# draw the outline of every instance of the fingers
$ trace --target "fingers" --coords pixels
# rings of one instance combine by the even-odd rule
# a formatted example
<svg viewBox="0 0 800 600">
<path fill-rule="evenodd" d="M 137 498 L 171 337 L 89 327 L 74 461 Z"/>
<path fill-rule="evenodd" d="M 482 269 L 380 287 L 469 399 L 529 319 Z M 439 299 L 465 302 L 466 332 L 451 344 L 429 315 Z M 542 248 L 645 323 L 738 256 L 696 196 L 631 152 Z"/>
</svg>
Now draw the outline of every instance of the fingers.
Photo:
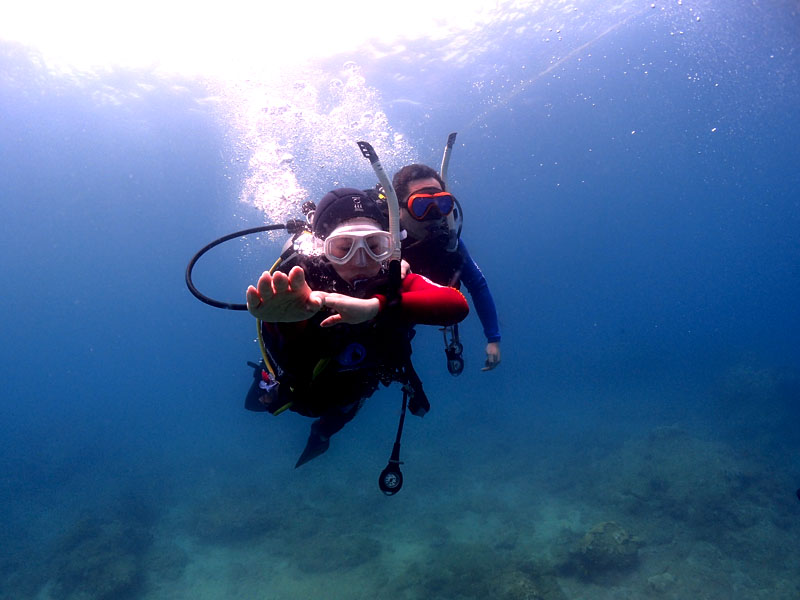
<svg viewBox="0 0 800 600">
<path fill-rule="evenodd" d="M 347 300 L 352 298 L 341 294 L 335 293 L 324 293 L 324 306 L 333 310 L 339 310 L 342 308 L 346 308 L 347 304 Z M 341 301 L 344 299 L 344 302 Z"/>
<path fill-rule="evenodd" d="M 320 327 L 330 327 L 337 324 L 351 322 L 345 317 L 350 315 L 348 310 L 349 306 L 347 300 L 352 300 L 352 298 L 336 293 L 325 293 L 322 303 L 323 306 L 335 312 L 329 316 L 320 323 Z"/>
<path fill-rule="evenodd" d="M 492 370 L 498 366 L 500 362 L 499 358 L 494 355 L 488 355 L 485 362 L 485 366 L 480 371 L 487 371 Z"/>
<path fill-rule="evenodd" d="M 272 281 L 273 279 L 269 272 L 265 271 L 262 274 L 257 283 L 257 291 L 259 295 L 262 302 L 269 299 L 273 296 Z"/>
<path fill-rule="evenodd" d="M 354 298 L 336 293 L 326 293 L 323 302 L 323 306 L 335 312 L 332 316 L 338 317 L 332 321 L 330 316 L 326 321 L 330 321 L 329 324 L 323 326 L 329 326 L 343 321 L 348 323 L 359 322 L 357 321 L 352 321 Z"/>
<path fill-rule="evenodd" d="M 269 300 L 273 297 L 272 284 L 272 279 L 269 273 L 265 271 L 262 274 L 257 283 L 257 287 L 249 286 L 246 292 L 246 302 L 248 311 L 257 316 L 255 312 L 263 303 L 265 299 Z"/>
<path fill-rule="evenodd" d="M 255 310 L 261 305 L 261 298 L 258 292 L 258 290 L 252 285 L 247 288 L 246 294 L 246 302 L 248 311 L 252 313 Z"/>
<path fill-rule="evenodd" d="M 329 325 L 339 323 L 358 324 L 369 320 L 377 316 L 380 308 L 380 303 L 377 298 L 365 299 L 360 299 L 337 293 L 327 293 L 324 299 L 324 306 L 336 312 L 338 317 L 335 321 L 331 321 Z"/>
<path fill-rule="evenodd" d="M 272 277 L 272 289 L 275 294 L 280 294 L 285 293 L 289 289 L 290 285 L 289 277 L 285 274 L 277 270 Z"/>
<path fill-rule="evenodd" d="M 320 326 L 324 328 L 330 327 L 342 322 L 343 318 L 341 314 L 336 313 L 328 317 L 321 322 Z"/>
<path fill-rule="evenodd" d="M 486 347 L 486 359 L 485 366 L 480 370 L 485 371 L 492 370 L 500 364 L 501 360 L 500 344 L 498 340 L 494 342 L 489 342 Z"/>
<path fill-rule="evenodd" d="M 403 279 L 410 273 L 412 273 L 411 267 L 409 263 L 405 260 L 401 260 L 401 279 Z"/>
<path fill-rule="evenodd" d="M 288 283 L 292 290 L 298 291 L 307 285 L 305 278 L 305 274 L 303 268 L 299 266 L 294 266 L 290 271 L 288 275 Z"/>
<path fill-rule="evenodd" d="M 329 294 L 325 292 L 312 291 L 309 295 L 306 305 L 307 310 L 315 312 L 326 306 L 326 298 Z"/>
<path fill-rule="evenodd" d="M 262 273 L 256 286 L 249 286 L 246 293 L 247 309 L 255 317 L 262 320 L 272 322 L 293 322 L 307 319 L 312 316 L 324 306 L 325 292 L 312 292 L 305 279 L 305 275 L 301 267 L 295 267 L 287 274 L 277 271 L 273 274 L 266 272 Z"/>
</svg>

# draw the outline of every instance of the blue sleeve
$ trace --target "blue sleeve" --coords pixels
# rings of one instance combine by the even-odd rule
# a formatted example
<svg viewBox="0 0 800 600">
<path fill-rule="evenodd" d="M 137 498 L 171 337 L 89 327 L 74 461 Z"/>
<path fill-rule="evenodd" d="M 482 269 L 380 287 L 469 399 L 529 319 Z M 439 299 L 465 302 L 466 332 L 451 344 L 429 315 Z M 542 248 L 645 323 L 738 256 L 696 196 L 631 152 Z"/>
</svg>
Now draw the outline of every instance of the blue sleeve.
<svg viewBox="0 0 800 600">
<path fill-rule="evenodd" d="M 461 279 L 470 295 L 482 325 L 488 342 L 499 342 L 501 338 L 497 314 L 495 304 L 486 280 L 480 269 L 470 255 L 464 241 L 460 238 L 458 251 L 462 258 L 462 266 Z"/>
</svg>

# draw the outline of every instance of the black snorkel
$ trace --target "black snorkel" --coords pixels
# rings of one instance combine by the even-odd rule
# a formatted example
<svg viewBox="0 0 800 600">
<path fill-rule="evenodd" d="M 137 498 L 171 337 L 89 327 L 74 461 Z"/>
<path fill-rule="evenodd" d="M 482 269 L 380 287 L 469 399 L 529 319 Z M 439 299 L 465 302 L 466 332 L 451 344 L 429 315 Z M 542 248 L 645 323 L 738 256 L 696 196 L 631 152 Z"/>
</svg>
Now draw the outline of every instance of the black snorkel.
<svg viewBox="0 0 800 600">
<path fill-rule="evenodd" d="M 389 212 L 389 228 L 394 245 L 389 264 L 389 286 L 387 295 L 388 305 L 396 303 L 400 300 L 401 278 L 400 260 L 401 256 L 401 242 L 399 232 L 399 202 L 395 191 L 390 180 L 386 174 L 375 151 L 369 143 L 362 141 L 357 143 L 364 157 L 368 159 L 386 195 Z M 403 477 L 399 467 L 401 463 L 400 458 L 400 444 L 408 400 L 408 386 L 404 385 L 401 413 L 396 438 L 390 458 L 386 467 L 380 474 L 378 483 L 381 491 L 385 494 L 391 496 L 401 490 L 403 483 Z"/>
</svg>

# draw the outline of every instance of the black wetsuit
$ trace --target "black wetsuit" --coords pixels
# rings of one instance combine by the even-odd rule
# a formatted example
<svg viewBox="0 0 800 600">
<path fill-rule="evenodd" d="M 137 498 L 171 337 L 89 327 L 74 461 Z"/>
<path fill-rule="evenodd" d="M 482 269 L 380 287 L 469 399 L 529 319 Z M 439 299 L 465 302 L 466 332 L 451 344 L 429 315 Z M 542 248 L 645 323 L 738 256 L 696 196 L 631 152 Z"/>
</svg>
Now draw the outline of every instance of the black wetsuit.
<svg viewBox="0 0 800 600">
<path fill-rule="evenodd" d="M 374 393 L 381 384 L 388 385 L 393 381 L 409 382 L 416 390 L 410 404 L 412 412 L 423 414 L 430 408 L 410 361 L 413 324 L 401 319 L 395 306 L 388 305 L 374 320 L 359 324 L 342 324 L 323 329 L 319 323 L 331 314 L 324 309 L 307 320 L 293 323 L 262 323 L 262 335 L 269 355 L 277 372 L 279 384 L 276 397 L 269 405 L 279 407 L 291 402 L 291 410 L 308 417 L 320 417 L 316 430 L 327 437 L 333 435 L 355 416 L 363 401 Z M 384 270 L 376 277 L 352 285 L 341 279 L 330 265 L 320 260 L 305 259 L 300 263 L 306 274 L 306 281 L 312 289 L 340 293 L 359 298 L 383 297 L 391 298 L 388 275 Z M 271 409 L 258 401 L 262 393 L 256 382 L 247 396 L 245 407 L 251 410 L 263 411 Z"/>
</svg>

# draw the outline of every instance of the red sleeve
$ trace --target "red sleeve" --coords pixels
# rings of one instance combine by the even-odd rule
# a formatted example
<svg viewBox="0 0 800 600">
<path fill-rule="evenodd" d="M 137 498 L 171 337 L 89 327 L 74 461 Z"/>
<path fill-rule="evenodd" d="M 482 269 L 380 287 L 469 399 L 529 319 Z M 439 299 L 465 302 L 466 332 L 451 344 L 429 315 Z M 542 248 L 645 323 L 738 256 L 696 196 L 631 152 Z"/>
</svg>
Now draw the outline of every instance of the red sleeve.
<svg viewBox="0 0 800 600">
<path fill-rule="evenodd" d="M 441 286 L 418 274 L 410 273 L 403 279 L 401 292 L 400 313 L 405 321 L 415 324 L 436 325 L 442 326 L 451 325 L 461 321 L 467 316 L 469 309 L 466 299 L 459 291 L 451 287 Z M 383 310 L 386 302 L 385 297 L 378 296 Z"/>
</svg>

